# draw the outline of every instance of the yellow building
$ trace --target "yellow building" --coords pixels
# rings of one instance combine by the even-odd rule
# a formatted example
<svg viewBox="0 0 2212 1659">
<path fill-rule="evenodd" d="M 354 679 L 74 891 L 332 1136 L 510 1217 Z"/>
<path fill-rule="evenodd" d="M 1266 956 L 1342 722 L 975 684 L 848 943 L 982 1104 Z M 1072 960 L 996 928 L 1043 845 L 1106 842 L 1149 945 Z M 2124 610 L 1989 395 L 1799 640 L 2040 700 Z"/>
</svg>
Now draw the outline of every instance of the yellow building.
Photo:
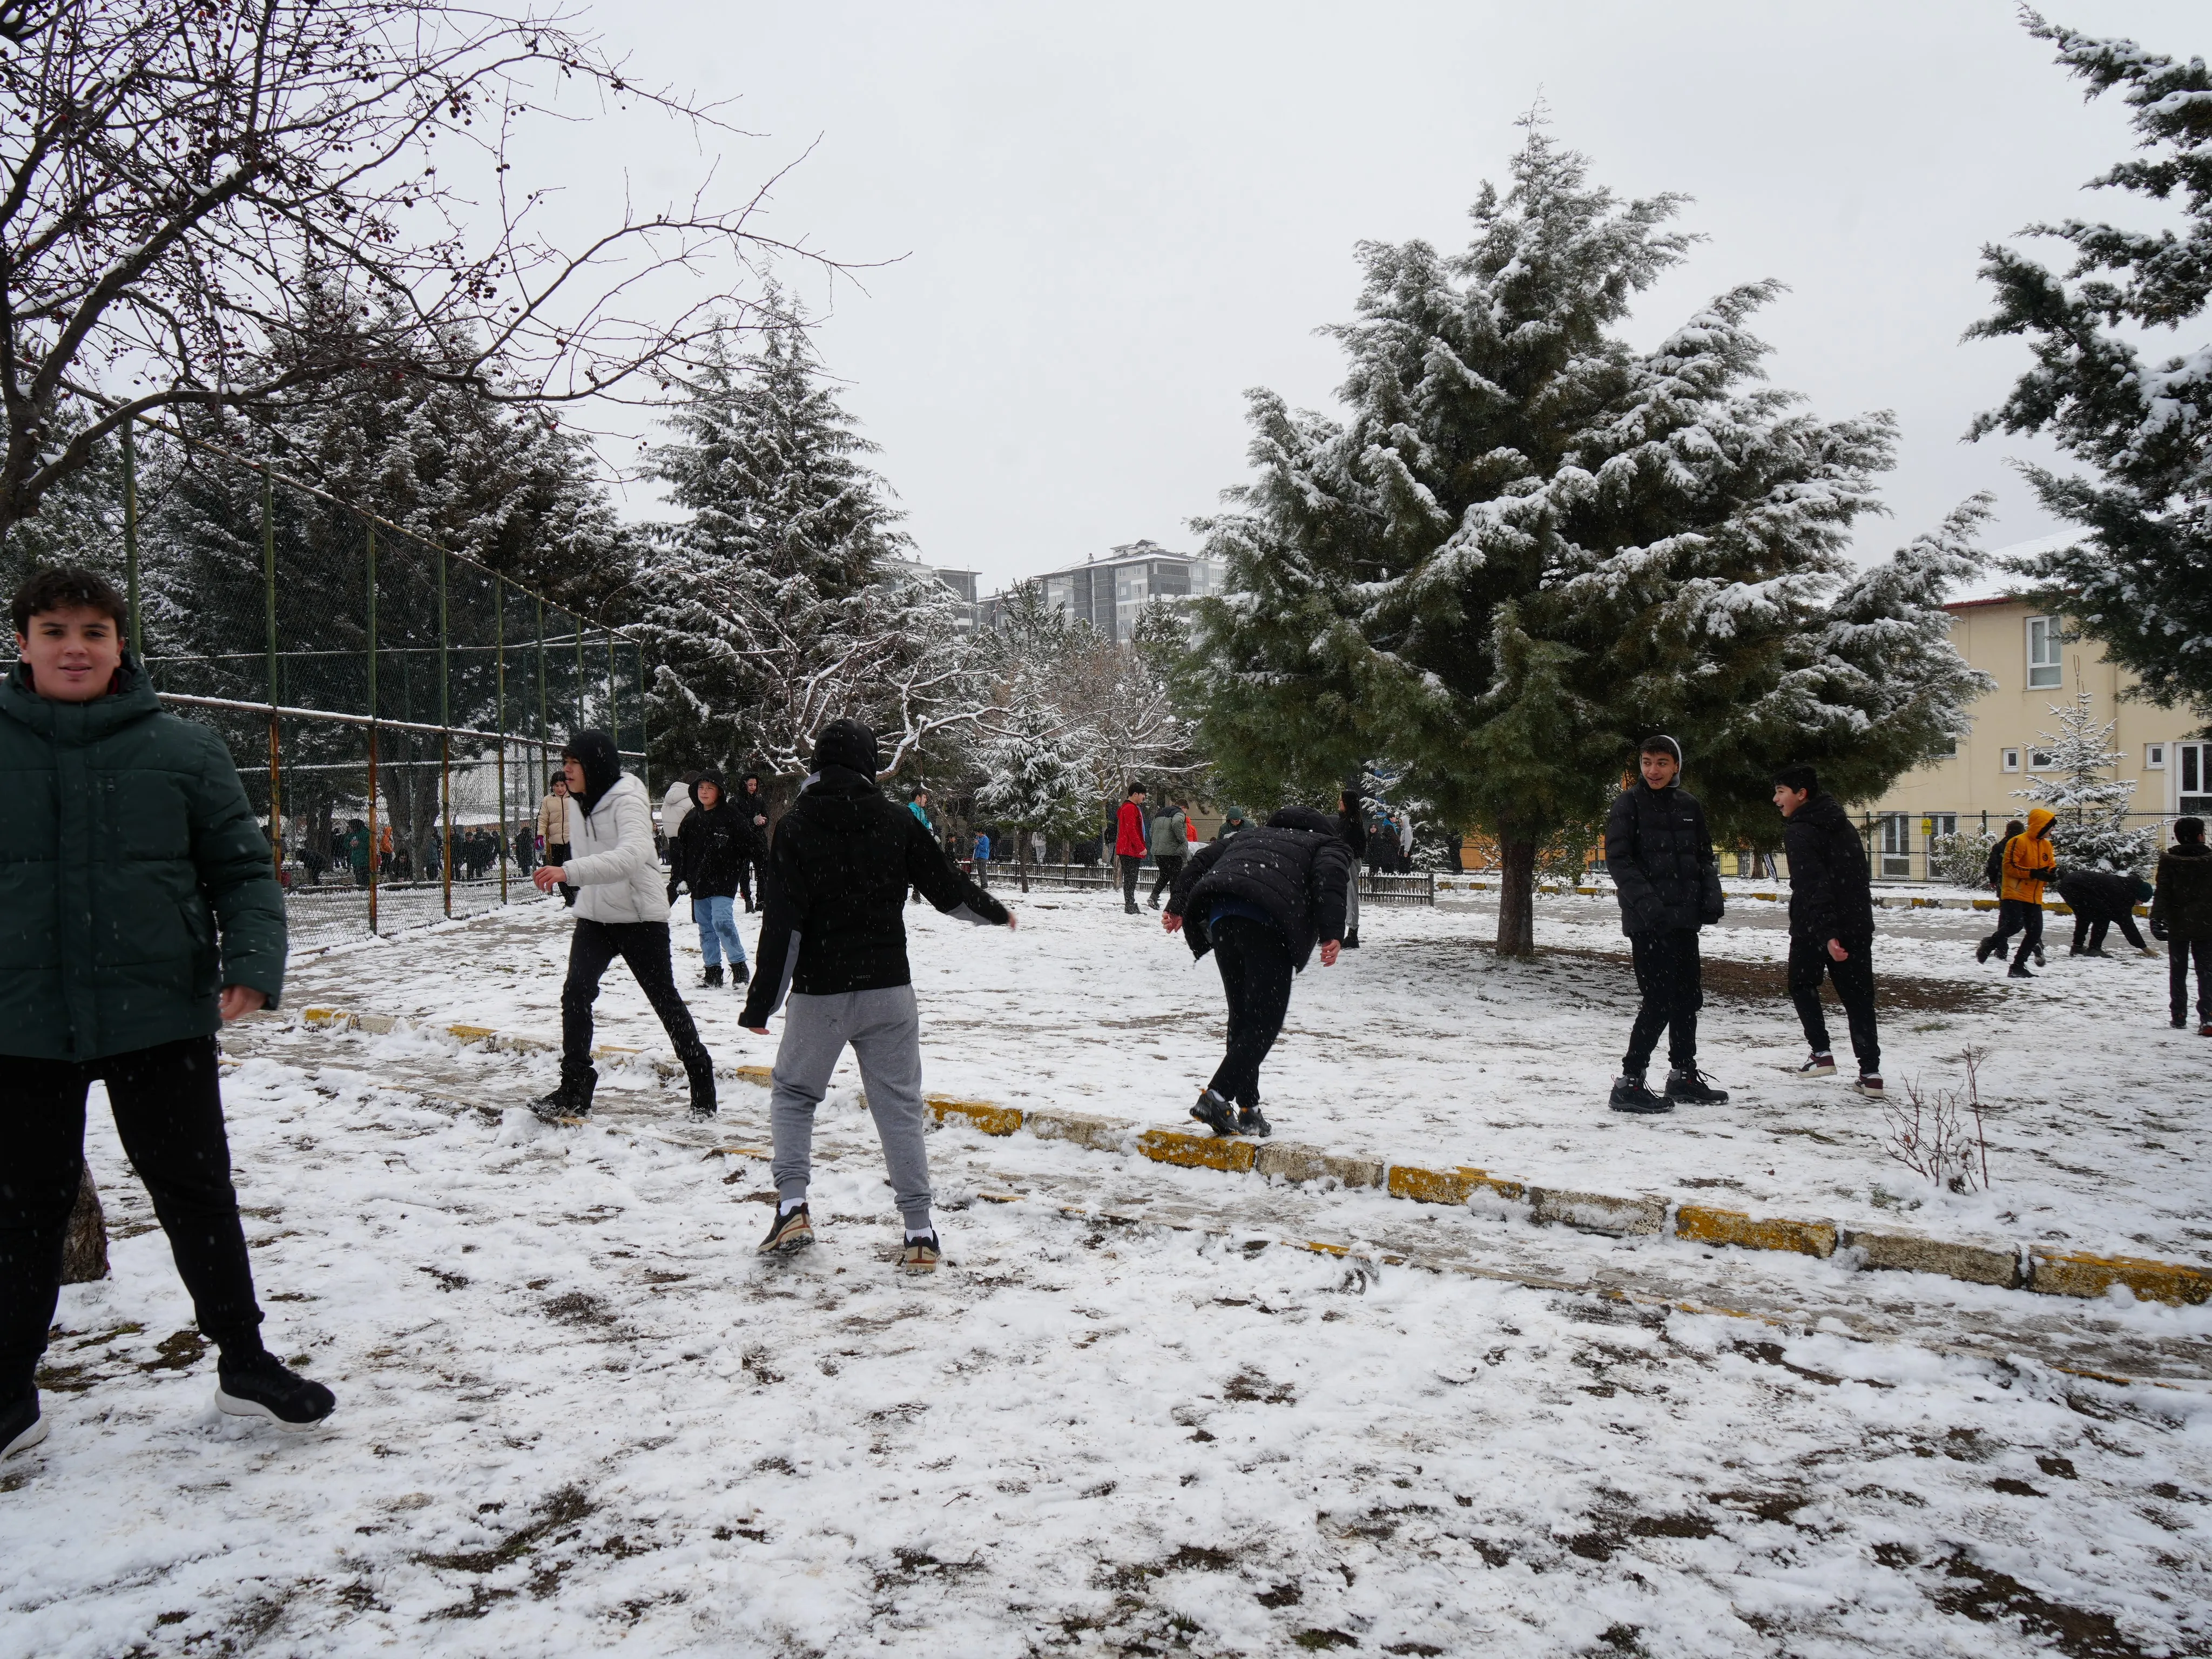
<svg viewBox="0 0 2212 1659">
<path fill-rule="evenodd" d="M 2212 744 L 2199 738 L 2203 724 L 2187 709 L 2122 699 L 2136 678 L 2106 661 L 2100 647 L 2087 640 L 2064 640 L 2061 619 L 2018 598 L 2005 596 L 1951 603 L 1954 641 L 1970 665 L 1991 677 L 1996 685 L 1972 706 L 1972 730 L 1950 756 L 1907 773 L 1876 801 L 1850 803 L 1853 815 L 1871 814 L 1869 848 L 1877 880 L 1927 880 L 1929 839 L 1955 830 L 2000 830 L 2008 818 L 2024 816 L 2028 803 L 2011 793 L 2027 786 L 2046 757 L 2048 738 L 2060 730 L 2054 707 L 2067 708 L 2086 689 L 2098 724 L 2117 720 L 2109 747 L 2121 755 L 2113 775 L 2136 783 L 2130 823 L 2165 824 L 2181 813 L 2212 814 Z"/>
</svg>

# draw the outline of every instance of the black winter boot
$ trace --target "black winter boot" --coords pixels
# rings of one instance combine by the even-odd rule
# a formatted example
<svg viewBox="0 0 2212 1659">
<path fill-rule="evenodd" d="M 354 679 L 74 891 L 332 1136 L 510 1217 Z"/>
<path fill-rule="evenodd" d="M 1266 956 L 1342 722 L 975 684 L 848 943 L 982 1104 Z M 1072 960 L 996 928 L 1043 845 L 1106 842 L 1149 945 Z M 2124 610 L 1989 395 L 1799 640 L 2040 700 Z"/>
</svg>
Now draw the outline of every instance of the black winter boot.
<svg viewBox="0 0 2212 1659">
<path fill-rule="evenodd" d="M 1666 1087 L 1666 1096 L 1670 1103 L 1701 1104 L 1725 1103 L 1729 1098 L 1727 1092 L 1711 1088 L 1704 1073 L 1692 1067 L 1686 1069 L 1670 1069 Z"/>
<path fill-rule="evenodd" d="M 723 970 L 720 963 L 705 966 L 701 983 L 701 988 L 719 988 L 723 984 Z"/>
<path fill-rule="evenodd" d="M 733 988 L 743 988 L 748 984 L 750 977 L 749 965 L 742 961 L 732 965 L 731 972 L 731 982 Z"/>
<path fill-rule="evenodd" d="M 1664 1114 L 1673 1109 L 1672 1102 L 1655 1094 L 1648 1088 L 1644 1073 L 1623 1073 L 1613 1082 L 1608 1103 L 1610 1109 L 1620 1112 L 1644 1115 Z"/>
<path fill-rule="evenodd" d="M 0 1459 L 42 1442 L 46 1438 L 48 1425 L 41 1413 L 39 1396 L 35 1389 L 0 1408 Z"/>
<path fill-rule="evenodd" d="M 332 1413 L 336 1401 L 331 1390 L 323 1385 L 296 1375 L 264 1350 L 233 1366 L 228 1358 L 219 1364 L 217 1407 L 226 1415 L 262 1417 L 289 1431 L 301 1431 L 319 1427 Z"/>
<path fill-rule="evenodd" d="M 1238 1114 L 1238 1134 L 1256 1139 L 1267 1139 L 1272 1135 L 1272 1127 L 1263 1114 L 1260 1106 L 1256 1103 L 1239 1108 Z"/>
<path fill-rule="evenodd" d="M 1346 949 L 1360 949 L 1358 929 L 1355 927 L 1346 933 L 1341 941 L 1342 948 Z"/>
<path fill-rule="evenodd" d="M 532 1102 L 529 1109 L 543 1121 L 556 1124 L 573 1122 L 587 1115 L 590 1112 L 596 1081 L 596 1070 L 589 1066 L 574 1070 L 564 1061 L 560 1085 L 551 1092 Z"/>
<path fill-rule="evenodd" d="M 1218 1136 L 1230 1137 L 1239 1133 L 1237 1108 L 1208 1087 L 1189 1110 L 1192 1118 L 1205 1124 Z"/>
<path fill-rule="evenodd" d="M 690 1103 L 688 1115 L 689 1121 L 696 1122 L 712 1121 L 717 1115 L 716 1087 L 712 1072 L 709 1070 L 690 1078 Z"/>
</svg>

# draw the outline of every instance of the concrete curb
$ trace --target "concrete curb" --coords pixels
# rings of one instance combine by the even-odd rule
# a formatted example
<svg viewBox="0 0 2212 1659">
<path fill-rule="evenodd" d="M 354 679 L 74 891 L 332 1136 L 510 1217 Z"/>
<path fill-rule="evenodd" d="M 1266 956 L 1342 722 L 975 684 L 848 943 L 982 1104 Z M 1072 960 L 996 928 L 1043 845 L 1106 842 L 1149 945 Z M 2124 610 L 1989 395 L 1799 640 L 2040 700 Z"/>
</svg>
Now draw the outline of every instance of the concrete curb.
<svg viewBox="0 0 2212 1659">
<path fill-rule="evenodd" d="M 1407 1201 L 1453 1206 L 1516 1206 L 1535 1222 L 1618 1237 L 1667 1236 L 1702 1245 L 1799 1254 L 1825 1260 L 1842 1255 L 1860 1269 L 1930 1273 L 1964 1282 L 2092 1300 L 2122 1287 L 2138 1298 L 2179 1305 L 2212 1302 L 2212 1269 L 2147 1258 L 2109 1257 L 2008 1243 L 1949 1241 L 1903 1230 L 1856 1227 L 1825 1219 L 1764 1217 L 1645 1194 L 1626 1197 L 1525 1183 L 1470 1166 L 1429 1167 L 1332 1153 L 1316 1146 L 1196 1133 L 1081 1114 L 1022 1109 L 995 1103 L 931 1094 L 926 1103 L 939 1125 L 955 1118 L 994 1138 L 1021 1133 L 1180 1167 L 1249 1173 L 1295 1183 L 1332 1181 L 1348 1189 L 1376 1189 Z M 385 1034 L 414 1027 L 393 1018 L 310 1006 L 299 1018 L 309 1028 Z M 517 1053 L 550 1052 L 559 1045 L 469 1024 L 432 1028 L 463 1042 Z M 717 1075 L 768 1086 L 769 1067 L 717 1067 Z M 594 1048 L 595 1058 L 620 1059 L 642 1051 L 609 1045 Z M 653 1060 L 663 1074 L 681 1074 L 672 1060 Z"/>
<path fill-rule="evenodd" d="M 1871 902 L 1877 908 L 1972 911 L 1996 911 L 2001 907 L 1998 898 L 1965 898 L 1889 894 L 1875 896 Z M 1435 884 L 1437 892 L 1490 891 L 1501 886 L 1498 882 L 1439 877 Z M 1581 896 L 1613 896 L 1613 889 L 1580 884 L 1571 888 L 1560 883 L 1538 884 L 1539 895 L 1559 895 L 1571 891 Z M 1784 891 L 1755 891 L 1749 894 L 1730 893 L 1729 898 L 1785 904 L 1789 896 Z M 2047 912 L 2060 915 L 2072 915 L 2071 907 L 2060 901 L 2045 900 L 2041 908 Z M 2132 913 L 2139 918 L 2148 918 L 2148 905 L 2137 904 Z"/>
</svg>

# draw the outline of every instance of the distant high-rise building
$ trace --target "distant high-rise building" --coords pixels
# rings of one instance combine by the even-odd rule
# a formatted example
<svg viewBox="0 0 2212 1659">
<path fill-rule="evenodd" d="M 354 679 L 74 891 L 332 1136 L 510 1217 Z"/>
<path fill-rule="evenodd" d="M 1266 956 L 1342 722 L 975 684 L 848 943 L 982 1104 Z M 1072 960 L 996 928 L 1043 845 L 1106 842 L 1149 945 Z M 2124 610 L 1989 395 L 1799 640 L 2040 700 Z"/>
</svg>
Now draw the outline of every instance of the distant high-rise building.
<svg viewBox="0 0 2212 1659">
<path fill-rule="evenodd" d="M 1180 600 L 1206 595 L 1212 591 L 1212 563 L 1204 556 L 1171 553 L 1146 538 L 1114 547 L 1108 555 L 1029 579 L 1038 584 L 1045 604 L 1091 626 L 1103 637 L 1121 643 L 1129 643 L 1144 606 L 1153 599 Z M 979 610 L 985 624 L 994 625 L 1004 593 L 982 601 Z"/>
<path fill-rule="evenodd" d="M 933 577 L 949 590 L 958 602 L 959 632 L 970 634 L 978 624 L 978 572 L 933 566 L 917 561 L 895 560 L 888 562 L 889 571 L 916 577 Z"/>
</svg>

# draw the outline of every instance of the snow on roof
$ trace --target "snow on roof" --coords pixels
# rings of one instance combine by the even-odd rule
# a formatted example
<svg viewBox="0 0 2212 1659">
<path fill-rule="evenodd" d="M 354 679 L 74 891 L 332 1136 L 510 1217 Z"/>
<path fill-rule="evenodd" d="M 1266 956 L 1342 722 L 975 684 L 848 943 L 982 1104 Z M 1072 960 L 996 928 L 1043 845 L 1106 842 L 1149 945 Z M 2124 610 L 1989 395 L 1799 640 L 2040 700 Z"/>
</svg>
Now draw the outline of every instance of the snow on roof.
<svg viewBox="0 0 2212 1659">
<path fill-rule="evenodd" d="M 2077 529 L 2060 532 L 1990 550 L 1985 568 L 1973 579 L 1954 585 L 1946 603 L 1953 605 L 1996 603 L 2017 595 L 2027 586 L 2021 577 L 2004 566 L 2010 561 L 2057 550 L 2087 537 L 2088 532 Z"/>
</svg>

